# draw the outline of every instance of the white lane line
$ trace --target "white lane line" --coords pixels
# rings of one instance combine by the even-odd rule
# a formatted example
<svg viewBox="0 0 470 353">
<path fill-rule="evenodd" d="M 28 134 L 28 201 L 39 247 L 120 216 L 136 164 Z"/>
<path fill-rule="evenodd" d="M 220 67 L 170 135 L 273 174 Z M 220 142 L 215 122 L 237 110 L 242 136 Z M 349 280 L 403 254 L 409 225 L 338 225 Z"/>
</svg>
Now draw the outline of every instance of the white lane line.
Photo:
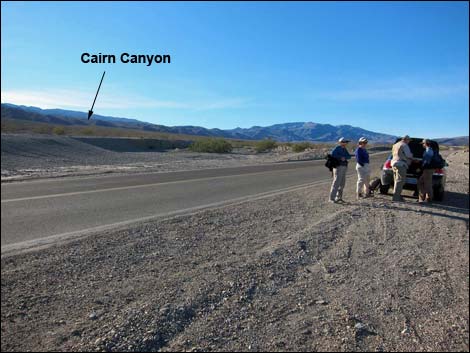
<svg viewBox="0 0 470 353">
<path fill-rule="evenodd" d="M 231 167 L 212 168 L 192 169 L 187 169 L 168 171 L 138 172 L 134 173 L 132 172 L 128 174 L 124 171 L 111 174 L 104 173 L 100 173 L 89 175 L 77 175 L 69 176 L 65 175 L 45 177 L 38 179 L 22 179 L 8 180 L 2 179 L 2 187 L 6 185 L 19 185 L 23 183 L 31 184 L 42 183 L 53 183 L 63 181 L 77 181 L 93 179 L 110 178 L 118 178 L 130 176 L 145 176 L 158 174 L 159 175 L 164 175 L 176 173 L 183 173 L 205 171 L 217 171 L 231 169 L 235 169 L 255 167 L 260 166 L 255 164 L 244 165 Z M 267 167 L 272 166 L 288 165 L 313 164 L 324 161 L 324 159 L 319 159 L 317 160 L 308 160 L 290 161 L 267 163 L 262 165 Z M 276 169 L 272 170 L 276 172 Z M 285 168 L 280 170 L 286 170 Z"/>
<path fill-rule="evenodd" d="M 244 176 L 248 176 L 266 174 L 274 172 L 272 171 L 264 171 L 266 172 L 247 173 L 222 176 L 214 177 L 209 177 L 193 179 L 175 181 L 165 182 L 160 182 L 147 184 L 128 186 L 92 190 L 62 193 L 46 195 L 28 197 L 9 199 L 1 200 L 1 203 L 7 203 L 23 201 L 32 200 L 51 198 L 70 196 L 96 193 L 114 191 L 130 189 L 135 189 L 155 186 L 160 185 L 165 185 L 182 183 L 186 183 L 195 181 L 199 181 L 215 179 L 219 179 Z M 291 172 L 291 169 L 285 169 L 277 172 Z M 311 168 L 309 165 L 304 168 Z M 295 168 L 298 169 L 305 169 L 303 168 Z"/>
<path fill-rule="evenodd" d="M 43 238 L 25 241 L 1 246 L 1 257 L 11 256 L 20 252 L 33 250 L 53 245 L 54 243 L 66 241 L 84 236 L 89 236 L 101 232 L 113 229 L 117 231 L 138 223 L 155 220 L 163 220 L 176 217 L 196 214 L 209 209 L 231 206 L 250 201 L 253 201 L 270 197 L 315 186 L 331 183 L 331 179 L 326 179 L 318 181 L 257 194 L 207 204 L 170 212 L 113 223 L 81 230 L 52 235 Z"/>
<path fill-rule="evenodd" d="M 128 189 L 132 189 L 156 186 L 157 185 L 164 185 L 180 183 L 185 183 L 193 181 L 199 181 L 211 179 L 217 179 L 233 177 L 265 174 L 273 172 L 284 172 L 288 171 L 301 169 L 312 168 L 309 164 L 308 166 L 297 168 L 274 170 L 262 172 L 238 174 L 214 177 L 209 177 L 176 181 L 168 182 L 161 182 L 155 183 L 121 187 L 109 188 L 94 190 L 83 191 L 64 193 L 19 198 L 1 200 L 1 203 L 19 202 L 22 201 L 42 199 L 49 198 L 61 197 L 95 193 L 111 191 L 115 191 Z M 324 160 L 313 160 L 311 161 L 304 161 L 307 162 L 320 162 Z M 375 153 L 375 155 L 383 154 L 389 152 L 378 152 L 380 153 Z M 149 175 L 153 173 L 147 173 L 144 175 Z M 43 181 L 33 181 L 36 182 L 45 182 Z M 216 168 L 210 170 L 218 170 Z M 271 164 L 274 165 L 280 165 L 278 164 Z M 2 187 L 6 186 L 7 185 L 2 185 Z M 238 168 L 237 166 L 232 168 Z"/>
</svg>

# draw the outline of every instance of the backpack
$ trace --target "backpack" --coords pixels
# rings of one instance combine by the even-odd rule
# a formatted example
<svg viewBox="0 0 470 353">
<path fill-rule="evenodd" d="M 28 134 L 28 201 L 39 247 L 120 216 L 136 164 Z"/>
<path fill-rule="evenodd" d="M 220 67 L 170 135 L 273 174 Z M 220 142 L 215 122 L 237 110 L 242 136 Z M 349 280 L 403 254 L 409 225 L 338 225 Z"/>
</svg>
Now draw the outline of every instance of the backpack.
<svg viewBox="0 0 470 353">
<path fill-rule="evenodd" d="M 328 155 L 324 158 L 326 158 L 325 167 L 327 167 L 330 171 L 331 172 L 334 170 L 332 169 L 338 167 L 339 161 L 330 154 L 326 154 Z"/>
<path fill-rule="evenodd" d="M 370 191 L 373 192 L 377 190 L 380 187 L 381 183 L 381 179 L 377 177 L 376 177 L 370 182 L 369 187 Z"/>
</svg>

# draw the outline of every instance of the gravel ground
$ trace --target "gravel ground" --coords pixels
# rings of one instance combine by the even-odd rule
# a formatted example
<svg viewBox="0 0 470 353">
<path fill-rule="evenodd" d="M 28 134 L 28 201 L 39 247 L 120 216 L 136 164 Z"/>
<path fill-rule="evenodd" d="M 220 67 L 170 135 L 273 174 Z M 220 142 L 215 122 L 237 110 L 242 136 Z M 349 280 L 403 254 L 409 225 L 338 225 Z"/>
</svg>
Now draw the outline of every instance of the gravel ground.
<svg viewBox="0 0 470 353">
<path fill-rule="evenodd" d="M 447 158 L 450 163 L 447 199 L 443 202 L 424 207 L 408 197 L 405 203 L 392 203 L 389 196 L 378 195 L 371 199 L 350 202 L 344 205 L 326 203 L 328 187 L 317 187 L 178 217 L 136 225 L 126 230 L 112 231 L 38 251 L 1 258 L 1 344 L 4 351 L 52 350 L 65 351 L 403 351 L 469 351 L 469 218 L 468 151 L 451 153 Z M 345 199 L 353 200 L 354 180 L 348 180 Z"/>
<path fill-rule="evenodd" d="M 259 154 L 246 149 L 234 149 L 233 153 L 228 154 L 196 153 L 185 150 L 171 150 L 166 152 L 148 151 L 141 139 L 112 139 L 102 138 L 102 141 L 95 141 L 88 143 L 86 138 L 75 139 L 70 137 L 31 135 L 23 134 L 1 134 L 1 182 L 41 178 L 89 175 L 115 173 L 163 172 L 254 165 L 265 163 L 274 163 L 293 160 L 306 160 L 323 158 L 326 150 L 322 149 L 300 153 L 294 153 L 281 150 Z M 98 145 L 105 146 L 107 148 L 98 147 Z"/>
</svg>

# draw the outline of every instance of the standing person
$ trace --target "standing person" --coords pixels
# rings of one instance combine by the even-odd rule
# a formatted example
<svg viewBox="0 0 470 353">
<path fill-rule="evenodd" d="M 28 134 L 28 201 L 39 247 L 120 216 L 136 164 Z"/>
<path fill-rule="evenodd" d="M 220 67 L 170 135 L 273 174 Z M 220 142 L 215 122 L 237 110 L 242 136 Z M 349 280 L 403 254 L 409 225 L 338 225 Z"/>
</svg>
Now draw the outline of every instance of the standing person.
<svg viewBox="0 0 470 353">
<path fill-rule="evenodd" d="M 356 163 L 356 169 L 358 176 L 356 191 L 356 197 L 358 201 L 362 197 L 370 197 L 370 191 L 369 187 L 370 177 L 370 172 L 369 155 L 366 148 L 368 141 L 365 137 L 361 137 L 358 142 L 358 146 L 355 151 Z"/>
<path fill-rule="evenodd" d="M 422 168 L 422 174 L 418 180 L 419 201 L 420 203 L 427 202 L 431 202 L 433 195 L 432 182 L 432 178 L 434 171 L 431 163 L 434 156 L 434 152 L 431 146 L 431 141 L 425 138 L 422 142 L 425 152 L 423 153 Z"/>
<path fill-rule="evenodd" d="M 339 145 L 332 150 L 331 154 L 334 158 L 338 160 L 338 164 L 333 170 L 333 180 L 330 192 L 329 202 L 345 202 L 342 198 L 346 180 L 346 176 L 348 161 L 351 157 L 351 156 L 347 150 L 346 147 L 349 142 L 350 141 L 342 137 L 338 141 Z"/>
<path fill-rule="evenodd" d="M 411 164 L 413 160 L 413 156 L 408 145 L 410 141 L 410 137 L 406 134 L 402 139 L 393 145 L 392 150 L 392 160 L 391 164 L 394 174 L 394 182 L 393 201 L 405 201 L 401 195 L 402 190 L 406 180 L 406 174 L 408 168 Z"/>
</svg>

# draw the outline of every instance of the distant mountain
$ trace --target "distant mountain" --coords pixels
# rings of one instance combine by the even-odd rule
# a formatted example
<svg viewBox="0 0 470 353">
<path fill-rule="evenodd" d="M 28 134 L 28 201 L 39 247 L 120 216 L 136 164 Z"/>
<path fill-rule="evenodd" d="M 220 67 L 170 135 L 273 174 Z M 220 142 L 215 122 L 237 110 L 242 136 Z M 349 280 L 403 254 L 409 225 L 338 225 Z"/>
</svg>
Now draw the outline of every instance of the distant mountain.
<svg viewBox="0 0 470 353">
<path fill-rule="evenodd" d="M 355 127 L 348 125 L 343 125 L 335 126 L 328 124 L 321 124 L 310 122 L 294 122 L 292 123 L 278 124 L 266 127 L 255 126 L 248 129 L 243 129 L 239 128 L 227 131 L 234 135 L 256 140 L 268 138 L 272 138 L 278 141 L 286 142 L 293 141 L 304 141 L 327 142 L 336 141 L 343 136 L 354 141 L 363 136 L 371 141 L 380 142 L 395 142 L 396 136 L 378 133 Z"/>
<path fill-rule="evenodd" d="M 217 136 L 224 137 L 220 129 L 206 129 L 201 127 L 189 126 L 170 127 L 143 122 L 135 119 L 112 117 L 93 114 L 92 119 L 88 120 L 88 113 L 58 109 L 43 109 L 35 107 L 25 106 L 20 106 L 8 103 L 1 103 L 1 118 L 15 119 L 66 125 L 91 125 L 132 129 L 157 132 L 185 134 L 207 136 Z"/>
<path fill-rule="evenodd" d="M 161 131 L 158 127 L 164 129 L 165 127 L 139 121 L 140 120 L 133 119 L 110 117 L 93 114 L 93 119 L 89 121 L 87 120 L 88 112 L 82 112 L 59 109 L 44 109 L 28 106 L 20 106 L 8 103 L 1 103 L 1 116 L 12 119 L 28 120 L 33 121 L 59 124 L 66 125 L 92 125 L 129 128 L 148 130 Z M 30 115 L 26 113 L 32 113 Z"/>
<path fill-rule="evenodd" d="M 122 118 L 103 116 L 94 114 L 91 120 L 87 121 L 87 112 L 81 112 L 58 109 L 42 109 L 35 107 L 20 106 L 2 102 L 1 107 L 1 118 L 15 119 L 66 125 L 92 125 L 114 127 L 160 132 L 203 136 L 253 140 L 258 140 L 270 138 L 283 142 L 305 141 L 320 142 L 331 142 L 336 141 L 343 136 L 354 141 L 363 136 L 373 142 L 382 142 L 389 143 L 395 141 L 396 136 L 369 131 L 364 129 L 347 125 L 334 126 L 329 124 L 321 124 L 310 122 L 297 122 L 273 125 L 268 127 L 254 126 L 250 128 L 238 128 L 229 130 L 211 129 L 195 126 L 179 126 L 171 127 L 143 122 L 135 119 Z"/>
<path fill-rule="evenodd" d="M 86 121 L 80 119 L 72 118 L 61 116 L 45 114 L 44 115 L 44 111 L 39 108 L 33 107 L 16 106 L 11 104 L 1 104 L 1 118 L 4 119 L 6 118 L 13 119 L 47 123 L 65 125 L 87 125 Z"/>
<path fill-rule="evenodd" d="M 469 136 L 459 136 L 461 137 L 445 138 L 440 138 L 435 140 L 441 144 L 451 146 L 462 146 L 469 145 Z"/>
</svg>

